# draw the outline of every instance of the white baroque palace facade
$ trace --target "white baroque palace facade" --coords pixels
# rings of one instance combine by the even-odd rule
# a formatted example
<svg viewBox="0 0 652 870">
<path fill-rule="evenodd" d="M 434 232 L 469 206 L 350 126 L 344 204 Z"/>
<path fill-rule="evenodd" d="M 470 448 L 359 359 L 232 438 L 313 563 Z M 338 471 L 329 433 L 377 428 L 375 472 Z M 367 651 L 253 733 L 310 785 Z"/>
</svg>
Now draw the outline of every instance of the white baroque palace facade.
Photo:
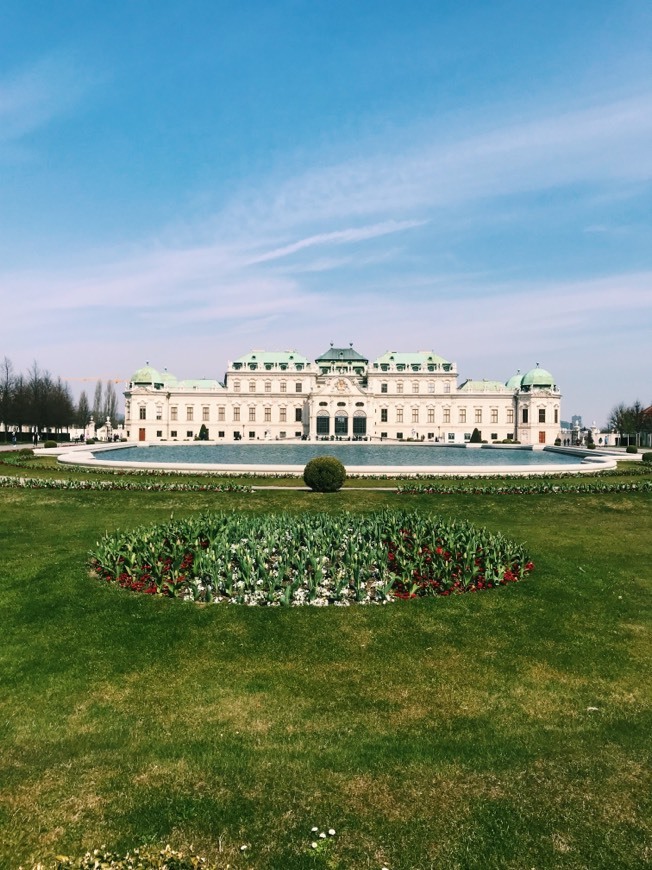
<svg viewBox="0 0 652 870">
<path fill-rule="evenodd" d="M 372 362 L 353 349 L 332 347 L 313 362 L 296 351 L 274 352 L 255 350 L 229 363 L 223 383 L 215 380 L 179 380 L 166 371 L 162 373 L 147 365 L 133 375 L 125 392 L 125 433 L 130 440 L 150 442 L 196 440 L 202 432 L 210 441 L 319 440 L 413 440 L 451 444 L 467 442 L 476 427 L 485 441 L 515 440 L 523 444 L 552 444 L 560 434 L 560 393 L 551 374 L 537 366 L 523 375 L 517 373 L 505 383 L 489 380 L 466 380 L 458 386 L 457 366 L 432 352 L 388 352 Z"/>
</svg>

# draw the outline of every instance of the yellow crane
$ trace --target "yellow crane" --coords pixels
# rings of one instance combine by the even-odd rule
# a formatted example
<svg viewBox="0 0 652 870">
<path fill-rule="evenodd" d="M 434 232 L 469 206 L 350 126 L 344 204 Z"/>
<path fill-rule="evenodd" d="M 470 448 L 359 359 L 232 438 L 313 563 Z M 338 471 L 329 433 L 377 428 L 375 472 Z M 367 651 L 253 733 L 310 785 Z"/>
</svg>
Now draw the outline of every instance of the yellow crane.
<svg viewBox="0 0 652 870">
<path fill-rule="evenodd" d="M 108 377 L 104 376 L 90 377 L 61 376 L 62 380 L 76 382 L 92 382 L 103 381 L 115 383 L 123 383 L 127 382 L 127 379 L 118 377 Z"/>
</svg>

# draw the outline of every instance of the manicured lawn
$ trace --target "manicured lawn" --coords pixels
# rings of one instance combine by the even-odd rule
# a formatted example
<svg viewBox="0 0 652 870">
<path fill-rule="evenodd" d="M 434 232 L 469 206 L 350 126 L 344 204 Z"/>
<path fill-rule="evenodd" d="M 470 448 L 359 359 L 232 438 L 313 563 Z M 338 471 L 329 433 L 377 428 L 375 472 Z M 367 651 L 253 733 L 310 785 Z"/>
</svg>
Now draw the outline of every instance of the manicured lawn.
<svg viewBox="0 0 652 870">
<path fill-rule="evenodd" d="M 524 496 L 401 496 L 372 489 L 327 495 L 277 491 L 236 494 L 93 492 L 0 489 L 0 553 L 0 867 L 17 868 L 105 844 L 120 851 L 146 843 L 194 848 L 221 867 L 286 868 L 588 868 L 640 867 L 652 859 L 649 759 L 650 711 L 649 638 L 652 499 L 647 494 Z M 213 508 L 266 512 L 366 510 L 392 505 L 467 519 L 526 543 L 537 569 L 525 582 L 489 592 L 372 607 L 267 609 L 195 605 L 130 593 L 93 581 L 85 564 L 88 551 L 106 530 L 131 528 Z M 317 850 L 310 849 L 312 825 L 338 832 Z"/>
</svg>

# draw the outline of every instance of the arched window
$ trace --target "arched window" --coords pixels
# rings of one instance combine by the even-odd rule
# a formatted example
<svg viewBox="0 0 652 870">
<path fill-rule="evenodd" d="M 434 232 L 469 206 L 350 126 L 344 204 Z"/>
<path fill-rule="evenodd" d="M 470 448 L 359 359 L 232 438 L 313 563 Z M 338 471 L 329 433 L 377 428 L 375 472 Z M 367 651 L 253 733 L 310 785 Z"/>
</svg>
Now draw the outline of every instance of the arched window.
<svg viewBox="0 0 652 870">
<path fill-rule="evenodd" d="M 321 410 L 317 412 L 316 419 L 316 434 L 319 436 L 326 436 L 330 434 L 330 416 L 327 410 Z"/>
</svg>

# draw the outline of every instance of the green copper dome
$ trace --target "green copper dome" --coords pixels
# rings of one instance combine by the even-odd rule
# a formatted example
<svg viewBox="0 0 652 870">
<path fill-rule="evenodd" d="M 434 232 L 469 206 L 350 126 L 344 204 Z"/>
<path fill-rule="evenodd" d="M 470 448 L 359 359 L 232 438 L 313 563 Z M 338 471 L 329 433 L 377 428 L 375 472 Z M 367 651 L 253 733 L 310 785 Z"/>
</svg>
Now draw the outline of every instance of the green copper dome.
<svg viewBox="0 0 652 870">
<path fill-rule="evenodd" d="M 554 379 L 551 373 L 541 368 L 537 367 L 532 369 L 525 374 L 522 379 L 521 384 L 523 388 L 531 388 L 555 389 L 555 384 Z"/>
<path fill-rule="evenodd" d="M 516 390 L 520 388 L 523 376 L 519 369 L 513 376 L 509 378 L 505 385 L 508 389 L 512 390 Z"/>
<path fill-rule="evenodd" d="M 165 382 L 163 376 L 154 368 L 147 364 L 132 375 L 130 379 L 133 384 L 142 386 L 151 385 L 161 385 Z"/>
</svg>

